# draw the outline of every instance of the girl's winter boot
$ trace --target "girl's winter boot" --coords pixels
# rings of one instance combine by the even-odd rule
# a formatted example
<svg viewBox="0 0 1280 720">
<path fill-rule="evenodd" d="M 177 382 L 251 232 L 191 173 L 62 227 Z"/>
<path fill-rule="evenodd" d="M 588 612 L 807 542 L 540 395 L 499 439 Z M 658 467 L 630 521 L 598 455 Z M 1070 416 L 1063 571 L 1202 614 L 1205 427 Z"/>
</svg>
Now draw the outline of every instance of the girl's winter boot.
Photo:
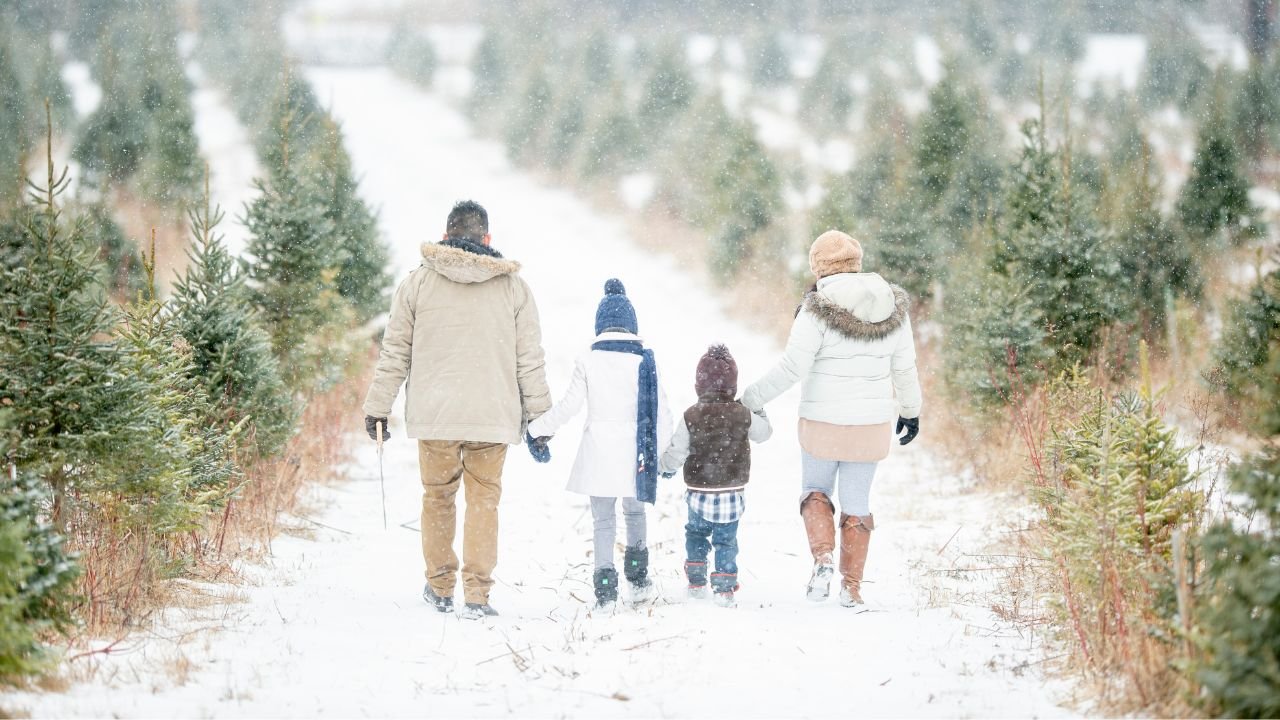
<svg viewBox="0 0 1280 720">
<path fill-rule="evenodd" d="M 705 599 L 709 596 L 707 582 L 707 562 L 686 561 L 685 566 L 685 570 L 689 585 L 688 592 L 690 597 L 698 599 Z"/>
<path fill-rule="evenodd" d="M 594 571 L 594 591 L 597 602 L 596 607 L 602 609 L 610 608 L 616 603 L 618 596 L 617 586 L 618 582 L 618 574 L 614 568 L 601 568 Z"/>
<path fill-rule="evenodd" d="M 626 547 L 624 554 L 624 574 L 631 586 L 631 602 L 636 604 L 650 601 L 656 594 L 656 588 L 648 575 L 648 567 L 649 553 L 647 547 Z"/>
<path fill-rule="evenodd" d="M 869 548 L 869 539 L 874 526 L 873 515 L 859 516 L 842 515 L 840 524 L 841 538 L 840 569 L 842 576 L 842 587 L 840 595 L 841 606 L 852 607 L 864 604 L 860 589 Z"/>
</svg>

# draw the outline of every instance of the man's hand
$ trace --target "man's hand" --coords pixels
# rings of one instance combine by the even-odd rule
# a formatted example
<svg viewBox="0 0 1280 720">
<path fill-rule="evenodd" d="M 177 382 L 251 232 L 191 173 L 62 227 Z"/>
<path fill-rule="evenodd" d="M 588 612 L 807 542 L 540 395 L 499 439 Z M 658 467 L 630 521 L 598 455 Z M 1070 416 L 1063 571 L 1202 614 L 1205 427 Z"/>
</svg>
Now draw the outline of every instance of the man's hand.
<svg viewBox="0 0 1280 720">
<path fill-rule="evenodd" d="M 367 415 L 365 419 L 366 430 L 370 438 L 375 441 L 378 439 L 377 434 L 378 423 L 381 423 L 382 437 L 384 441 L 389 440 L 391 436 L 387 427 L 388 419 L 384 417 L 378 417 Z"/>
<path fill-rule="evenodd" d="M 526 442 L 530 452 L 535 461 L 539 463 L 546 463 L 550 461 L 551 457 L 549 446 L 550 437 L 546 436 L 534 438 L 526 432 Z"/>
<path fill-rule="evenodd" d="M 901 445 L 906 445 L 916 438 L 919 431 L 919 418 L 913 418 L 909 419 L 900 417 L 897 422 L 895 434 L 900 436 L 899 441 Z M 904 428 L 906 432 L 903 434 Z"/>
</svg>

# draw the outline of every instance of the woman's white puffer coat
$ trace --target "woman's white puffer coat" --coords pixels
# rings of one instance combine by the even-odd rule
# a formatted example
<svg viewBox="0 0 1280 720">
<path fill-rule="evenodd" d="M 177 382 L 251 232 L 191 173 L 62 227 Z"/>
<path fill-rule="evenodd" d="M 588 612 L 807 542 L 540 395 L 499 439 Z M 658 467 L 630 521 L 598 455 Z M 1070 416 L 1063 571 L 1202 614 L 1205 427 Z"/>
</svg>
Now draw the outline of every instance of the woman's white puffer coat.
<svg viewBox="0 0 1280 720">
<path fill-rule="evenodd" d="M 798 382 L 803 383 L 799 417 L 837 425 L 875 425 L 893 421 L 897 417 L 914 418 L 920 415 L 922 401 L 909 311 L 910 301 L 905 291 L 874 273 L 843 273 L 822 278 L 815 292 L 809 295 L 794 322 L 782 360 L 770 372 L 743 392 L 742 403 L 756 411 Z"/>
</svg>

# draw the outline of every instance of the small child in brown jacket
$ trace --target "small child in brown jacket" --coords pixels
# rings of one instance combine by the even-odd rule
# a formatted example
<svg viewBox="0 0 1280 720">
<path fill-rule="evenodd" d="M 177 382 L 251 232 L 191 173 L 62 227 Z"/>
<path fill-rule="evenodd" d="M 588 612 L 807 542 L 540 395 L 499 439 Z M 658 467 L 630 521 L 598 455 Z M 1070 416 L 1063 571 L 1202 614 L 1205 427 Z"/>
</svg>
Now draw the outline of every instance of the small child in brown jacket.
<svg viewBox="0 0 1280 720">
<path fill-rule="evenodd" d="M 735 399 L 737 391 L 737 365 L 725 345 L 713 345 L 699 361 L 695 383 L 698 402 L 687 410 L 660 462 L 660 469 L 665 477 L 671 477 L 682 466 L 687 487 L 686 499 L 689 509 L 686 527 L 686 572 L 691 597 L 706 598 L 708 585 L 707 562 L 710 549 L 715 547 L 715 571 L 709 578 L 718 605 L 735 607 L 734 593 L 737 589 L 737 528 L 745 507 L 744 490 L 750 476 L 750 442 L 762 443 L 770 438 L 772 430 L 764 411 L 754 413 Z"/>
</svg>

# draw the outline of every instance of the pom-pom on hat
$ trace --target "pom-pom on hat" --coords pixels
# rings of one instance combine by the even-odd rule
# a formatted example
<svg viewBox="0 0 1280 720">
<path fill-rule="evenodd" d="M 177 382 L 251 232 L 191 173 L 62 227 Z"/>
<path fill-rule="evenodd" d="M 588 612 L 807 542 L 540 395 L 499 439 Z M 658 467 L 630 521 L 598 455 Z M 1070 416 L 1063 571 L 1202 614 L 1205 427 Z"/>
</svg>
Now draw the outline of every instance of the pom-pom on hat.
<svg viewBox="0 0 1280 720">
<path fill-rule="evenodd" d="M 595 331 L 598 335 L 610 329 L 616 329 L 623 330 L 632 334 L 638 334 L 638 323 L 634 309 L 626 294 L 625 287 L 621 281 L 615 278 L 607 281 L 605 285 L 605 296 L 601 301 L 596 312 Z"/>
<path fill-rule="evenodd" d="M 818 280 L 834 274 L 861 272 L 863 253 L 860 243 L 849 235 L 837 230 L 830 230 L 820 235 L 812 244 L 809 255 L 810 269 Z"/>
<path fill-rule="evenodd" d="M 737 392 L 738 369 L 734 359 L 725 345 L 717 344 L 710 347 L 698 363 L 695 382 L 695 390 L 699 397 L 710 394 L 734 396 Z"/>
</svg>

